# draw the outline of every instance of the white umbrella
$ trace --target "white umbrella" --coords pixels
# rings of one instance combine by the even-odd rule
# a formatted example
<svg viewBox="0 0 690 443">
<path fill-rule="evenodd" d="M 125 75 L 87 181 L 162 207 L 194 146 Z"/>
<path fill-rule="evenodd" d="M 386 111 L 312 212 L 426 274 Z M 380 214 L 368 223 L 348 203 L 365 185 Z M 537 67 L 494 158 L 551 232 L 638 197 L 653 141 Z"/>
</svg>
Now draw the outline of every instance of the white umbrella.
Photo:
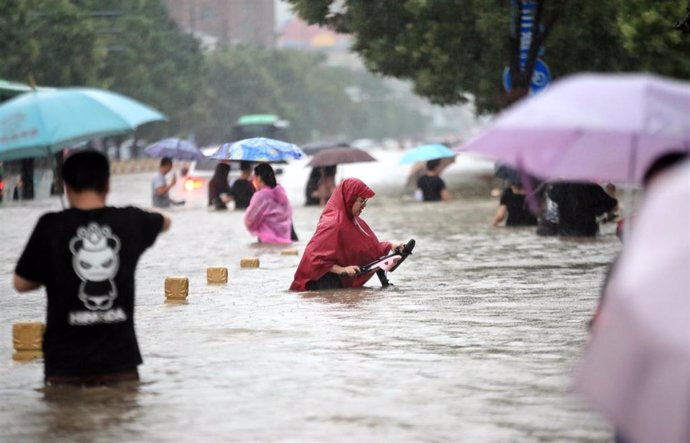
<svg viewBox="0 0 690 443">
<path fill-rule="evenodd" d="M 607 290 L 603 307 L 594 328 L 592 339 L 576 378 L 576 390 L 609 419 L 624 436 L 635 442 L 690 442 L 690 162 L 683 166 L 656 181 L 651 190 Z"/>
</svg>

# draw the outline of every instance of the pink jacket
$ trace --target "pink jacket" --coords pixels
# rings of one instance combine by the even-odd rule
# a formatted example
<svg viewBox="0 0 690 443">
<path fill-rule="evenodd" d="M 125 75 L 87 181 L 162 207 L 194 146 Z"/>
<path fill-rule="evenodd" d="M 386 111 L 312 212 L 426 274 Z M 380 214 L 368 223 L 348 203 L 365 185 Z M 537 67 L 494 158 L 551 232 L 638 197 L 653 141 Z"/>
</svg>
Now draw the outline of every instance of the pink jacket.
<svg viewBox="0 0 690 443">
<path fill-rule="evenodd" d="M 282 186 L 278 184 L 274 189 L 266 186 L 254 193 L 251 199 L 249 206 L 246 210 L 244 219 L 245 225 L 251 234 L 258 236 L 259 241 L 263 243 L 291 243 L 292 210 L 286 194 Z"/>
</svg>

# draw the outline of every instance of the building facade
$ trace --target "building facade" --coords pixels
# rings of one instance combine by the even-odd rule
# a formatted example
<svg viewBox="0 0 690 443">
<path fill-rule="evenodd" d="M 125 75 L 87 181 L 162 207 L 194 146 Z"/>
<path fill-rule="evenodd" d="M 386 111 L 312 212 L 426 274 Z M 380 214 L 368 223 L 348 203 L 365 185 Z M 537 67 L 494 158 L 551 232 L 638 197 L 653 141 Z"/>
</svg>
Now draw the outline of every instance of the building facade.
<svg viewBox="0 0 690 443">
<path fill-rule="evenodd" d="M 240 44 L 245 44 L 269 48 L 275 47 L 275 9 L 274 0 L 165 0 L 171 18 L 185 31 L 206 39 L 213 39 L 217 44 L 230 46 Z"/>
</svg>

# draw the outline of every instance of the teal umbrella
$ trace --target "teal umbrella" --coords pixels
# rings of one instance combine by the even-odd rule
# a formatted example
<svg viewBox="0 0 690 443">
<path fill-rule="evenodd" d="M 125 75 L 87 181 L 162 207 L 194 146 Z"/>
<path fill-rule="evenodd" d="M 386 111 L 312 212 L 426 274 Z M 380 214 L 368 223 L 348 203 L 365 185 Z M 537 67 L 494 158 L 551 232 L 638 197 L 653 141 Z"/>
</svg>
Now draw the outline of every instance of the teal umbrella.
<svg viewBox="0 0 690 443">
<path fill-rule="evenodd" d="M 401 157 L 400 163 L 414 163 L 444 158 L 448 158 L 456 156 L 455 152 L 443 145 L 439 144 L 427 144 L 409 150 Z"/>
<path fill-rule="evenodd" d="M 103 90 L 87 88 L 61 88 L 53 90 L 34 91 L 22 94 L 0 105 L 0 161 L 43 156 L 57 152 L 66 147 L 89 139 L 131 132 L 144 123 L 167 119 L 164 115 L 154 109 L 123 95 Z"/>
</svg>

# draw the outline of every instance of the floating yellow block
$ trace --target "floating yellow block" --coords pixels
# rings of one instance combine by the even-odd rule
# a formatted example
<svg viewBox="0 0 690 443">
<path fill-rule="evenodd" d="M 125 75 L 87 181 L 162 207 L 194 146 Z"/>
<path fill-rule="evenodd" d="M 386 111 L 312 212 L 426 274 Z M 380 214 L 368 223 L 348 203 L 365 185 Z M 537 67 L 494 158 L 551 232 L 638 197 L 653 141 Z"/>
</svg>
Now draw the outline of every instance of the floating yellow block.
<svg viewBox="0 0 690 443">
<path fill-rule="evenodd" d="M 42 357 L 42 341 L 45 325 L 40 322 L 23 322 L 13 324 L 12 330 L 14 351 L 13 356 L 13 360 L 18 361 L 23 361 Z"/>
<path fill-rule="evenodd" d="M 281 251 L 281 255 L 292 256 L 297 256 L 299 255 L 298 250 L 289 249 L 287 250 L 283 250 Z"/>
<path fill-rule="evenodd" d="M 242 258 L 240 261 L 240 267 L 243 268 L 259 268 L 260 264 L 259 259 L 257 258 Z"/>
<path fill-rule="evenodd" d="M 165 282 L 165 292 L 166 302 L 177 303 L 185 303 L 188 295 L 189 284 L 188 277 L 172 276 L 170 277 L 166 277 Z"/>
<path fill-rule="evenodd" d="M 228 282 L 228 269 L 225 267 L 208 267 L 207 270 L 207 283 L 212 284 L 222 284 Z"/>
</svg>

